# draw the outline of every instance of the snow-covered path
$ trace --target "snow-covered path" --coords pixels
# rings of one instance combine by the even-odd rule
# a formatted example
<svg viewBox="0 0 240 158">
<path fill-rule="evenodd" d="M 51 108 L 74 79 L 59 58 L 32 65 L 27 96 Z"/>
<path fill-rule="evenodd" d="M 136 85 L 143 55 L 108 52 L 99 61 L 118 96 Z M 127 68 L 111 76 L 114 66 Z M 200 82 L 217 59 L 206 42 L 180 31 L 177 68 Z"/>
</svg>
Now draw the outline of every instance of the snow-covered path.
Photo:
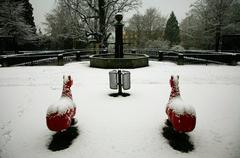
<svg viewBox="0 0 240 158">
<path fill-rule="evenodd" d="M 90 68 L 88 62 L 81 62 L 68 64 L 62 67 L 54 66 L 20 67 L 0 68 L 0 158 L 30 158 L 35 157 L 43 158 L 54 157 L 59 158 L 64 157 L 73 158 L 77 157 L 86 158 L 134 158 L 185 157 L 198 158 L 202 157 L 211 158 L 215 157 L 236 158 L 240 156 L 240 70 L 240 66 L 190 65 L 178 66 L 174 64 L 165 62 L 151 62 L 149 67 L 130 70 L 131 76 L 132 88 L 128 91 L 132 96 L 115 98 L 107 95 L 115 91 L 109 89 L 108 72 L 111 70 Z M 168 100 L 170 92 L 169 77 L 173 74 L 180 74 L 180 80 L 179 84 L 182 97 L 186 102 L 190 103 L 195 107 L 197 115 L 197 124 L 195 130 L 189 134 L 196 149 L 189 153 L 182 153 L 171 148 L 161 133 L 164 122 L 167 117 L 165 113 L 165 106 Z M 46 111 L 49 105 L 57 101 L 60 96 L 62 88 L 62 74 L 71 74 L 74 81 L 72 89 L 73 99 L 77 106 L 77 111 L 78 127 L 80 134 L 74 141 L 70 148 L 56 152 L 49 151 L 47 147 L 54 132 L 48 131 L 45 121 Z"/>
</svg>

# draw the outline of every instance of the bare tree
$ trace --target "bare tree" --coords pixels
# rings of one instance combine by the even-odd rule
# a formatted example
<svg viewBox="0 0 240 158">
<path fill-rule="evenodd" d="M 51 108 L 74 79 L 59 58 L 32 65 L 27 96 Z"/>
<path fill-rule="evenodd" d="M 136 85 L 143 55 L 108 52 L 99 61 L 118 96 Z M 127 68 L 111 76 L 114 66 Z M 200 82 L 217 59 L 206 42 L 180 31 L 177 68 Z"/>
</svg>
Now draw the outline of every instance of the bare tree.
<svg viewBox="0 0 240 158">
<path fill-rule="evenodd" d="M 205 21 L 199 14 L 192 13 L 188 16 L 181 22 L 180 27 L 181 45 L 188 49 L 207 49 L 211 48 L 210 44 L 214 43 L 212 30 L 209 31 L 207 28 Z"/>
<path fill-rule="evenodd" d="M 166 17 L 162 16 L 160 12 L 155 8 L 150 8 L 148 9 L 147 9 L 143 17 L 144 24 L 143 22 L 144 28 L 144 32 L 146 33 L 146 37 L 150 40 L 155 40 L 163 36 L 164 29 L 166 22 Z"/>
<path fill-rule="evenodd" d="M 84 29 L 84 25 L 81 21 L 75 14 L 71 12 L 67 6 L 61 1 L 60 0 L 57 6 L 52 12 L 47 14 L 46 17 L 46 23 L 43 23 L 47 26 L 45 31 L 46 31 L 48 35 L 54 37 L 52 38 L 58 37 L 71 38 L 73 37 L 83 41 L 86 41 Z"/>
<path fill-rule="evenodd" d="M 139 13 L 135 14 L 129 19 L 128 24 L 128 25 L 125 30 L 126 32 L 127 37 L 130 43 L 134 43 L 137 47 L 144 47 L 144 45 L 148 42 L 146 41 L 151 41 L 162 40 L 164 29 L 166 22 L 166 17 L 162 16 L 160 12 L 158 12 L 158 10 L 154 8 L 150 8 L 148 9 L 147 9 L 144 15 L 142 15 Z M 157 43 L 159 42 L 154 42 Z"/>
<path fill-rule="evenodd" d="M 97 42 L 101 43 L 100 47 L 103 47 L 107 45 L 107 41 L 110 35 L 111 27 L 113 25 L 114 21 L 114 15 L 119 12 L 126 12 L 139 6 L 140 4 L 139 0 L 63 0 L 67 6 L 71 9 L 71 11 L 79 17 L 85 25 L 86 31 L 88 35 L 93 35 Z"/>
<path fill-rule="evenodd" d="M 128 22 L 128 26 L 126 27 L 125 28 L 125 37 L 124 37 L 126 41 L 124 42 L 127 42 L 131 44 L 133 44 L 138 47 L 143 45 L 144 37 L 144 31 L 143 33 L 144 26 L 143 17 L 140 13 L 136 13 L 138 14 L 135 14 L 130 18 Z"/>
<path fill-rule="evenodd" d="M 202 21 L 205 26 L 205 31 L 211 34 L 211 33 L 214 34 L 215 40 L 215 50 L 218 51 L 219 49 L 220 40 L 223 28 L 226 24 L 224 23 L 226 18 L 226 14 L 232 4 L 233 0 L 199 0 L 193 4 L 192 7 L 193 7 L 192 12 L 193 13 L 198 16 Z"/>
<path fill-rule="evenodd" d="M 46 23 L 43 23 L 47 26 L 45 30 L 47 34 L 43 37 L 48 37 L 51 42 L 51 47 L 55 49 L 62 49 L 66 47 L 69 48 L 75 48 L 75 44 L 77 41 L 81 43 L 86 43 L 87 39 L 85 35 L 84 26 L 84 25 L 81 20 L 75 13 L 70 10 L 69 9 L 63 1 L 58 1 L 57 7 L 56 8 L 52 10 L 52 12 L 47 14 L 46 17 Z"/>
<path fill-rule="evenodd" d="M 223 34 L 240 34 L 240 0 L 233 0 L 231 7 L 229 8 L 226 14 L 225 25 L 223 27 Z"/>
</svg>

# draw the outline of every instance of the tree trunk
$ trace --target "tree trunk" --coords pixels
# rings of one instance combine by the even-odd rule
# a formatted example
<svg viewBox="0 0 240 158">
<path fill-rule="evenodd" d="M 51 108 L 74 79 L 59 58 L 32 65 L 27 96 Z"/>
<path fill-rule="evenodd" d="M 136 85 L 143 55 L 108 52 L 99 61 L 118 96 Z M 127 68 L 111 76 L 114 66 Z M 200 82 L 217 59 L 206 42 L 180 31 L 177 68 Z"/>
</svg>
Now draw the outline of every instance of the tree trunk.
<svg viewBox="0 0 240 158">
<path fill-rule="evenodd" d="M 101 34 L 99 39 L 100 41 L 100 48 L 104 48 L 106 44 L 106 15 L 104 5 L 105 7 L 105 0 L 98 0 L 99 14 L 99 30 Z"/>
<path fill-rule="evenodd" d="M 220 32 L 216 32 L 215 40 L 216 38 L 215 45 L 215 51 L 218 52 L 219 50 L 220 43 L 220 39 L 221 33 Z"/>
</svg>

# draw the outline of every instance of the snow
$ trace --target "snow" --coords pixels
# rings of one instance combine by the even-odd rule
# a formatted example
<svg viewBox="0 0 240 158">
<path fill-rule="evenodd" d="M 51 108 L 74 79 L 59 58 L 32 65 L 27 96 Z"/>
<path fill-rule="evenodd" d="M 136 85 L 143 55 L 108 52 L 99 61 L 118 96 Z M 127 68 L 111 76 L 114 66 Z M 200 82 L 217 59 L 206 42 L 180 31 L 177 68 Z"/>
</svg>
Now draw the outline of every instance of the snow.
<svg viewBox="0 0 240 158">
<path fill-rule="evenodd" d="M 216 158 L 220 157 L 229 158 L 238 158 L 240 154 L 240 96 L 240 66 L 198 65 L 186 65 L 180 66 L 167 62 L 151 62 L 149 67 L 134 69 L 130 69 L 131 75 L 131 89 L 126 92 L 132 94 L 128 97 L 110 97 L 109 94 L 117 91 L 109 89 L 109 69 L 105 69 L 89 68 L 89 62 L 77 62 L 61 66 L 12 67 L 0 68 L 0 109 L 0 158 L 30 158 L 34 157 L 39 158 L 70 158 L 74 157 L 91 158 L 105 158 L 109 157 L 120 158 L 156 158 L 163 157 L 174 158 L 178 157 L 185 158 Z M 172 149 L 168 142 L 161 134 L 164 123 L 167 118 L 165 111 L 165 106 L 168 101 L 170 93 L 169 78 L 172 74 L 179 74 L 181 95 L 184 100 L 195 106 L 197 118 L 198 117 L 194 131 L 189 133 L 190 138 L 193 143 L 195 148 L 192 152 L 186 153 L 182 153 Z M 62 91 L 62 78 L 63 74 L 70 74 L 74 81 L 72 88 L 73 99 L 77 107 L 76 117 L 78 121 L 79 136 L 74 141 L 72 145 L 67 149 L 56 152 L 48 150 L 48 145 L 52 138 L 53 132 L 49 131 L 46 125 L 46 111 L 49 105 L 57 101 Z"/>
<path fill-rule="evenodd" d="M 47 115 L 53 114 L 55 113 L 59 113 L 57 114 L 61 115 L 67 112 L 67 110 L 72 109 L 76 106 L 72 100 L 70 98 L 66 97 L 61 97 L 57 102 L 49 106 L 47 111 Z"/>
<path fill-rule="evenodd" d="M 117 15 L 124 15 L 120 12 L 119 12 L 117 13 L 115 14 Z"/>
<path fill-rule="evenodd" d="M 70 80 L 69 79 L 68 76 L 70 75 L 64 75 L 63 78 L 63 83 L 68 83 L 66 82 Z"/>
<path fill-rule="evenodd" d="M 169 103 L 169 108 L 173 110 L 176 114 L 181 115 L 183 115 L 185 113 L 195 116 L 196 116 L 196 114 L 195 110 L 193 106 L 189 104 L 184 102 L 181 97 L 175 97 L 171 99 Z"/>
<path fill-rule="evenodd" d="M 175 84 L 175 86 L 177 86 L 178 88 L 179 84 L 179 76 L 177 75 L 171 75 L 171 77 L 172 77 Z"/>
</svg>

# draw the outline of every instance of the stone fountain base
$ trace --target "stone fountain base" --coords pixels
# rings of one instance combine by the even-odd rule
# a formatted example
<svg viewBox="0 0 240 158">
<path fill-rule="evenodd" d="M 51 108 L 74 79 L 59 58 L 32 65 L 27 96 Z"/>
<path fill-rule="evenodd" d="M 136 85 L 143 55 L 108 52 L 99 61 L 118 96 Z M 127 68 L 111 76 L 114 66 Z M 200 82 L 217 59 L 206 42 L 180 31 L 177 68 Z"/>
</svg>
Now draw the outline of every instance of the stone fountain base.
<svg viewBox="0 0 240 158">
<path fill-rule="evenodd" d="M 115 59 L 114 54 L 101 54 L 97 55 L 94 55 L 90 56 L 90 67 L 103 68 L 109 69 L 118 68 L 134 68 L 145 67 L 149 65 L 148 62 L 148 56 L 144 54 L 124 54 L 124 58 L 116 58 Z"/>
</svg>

